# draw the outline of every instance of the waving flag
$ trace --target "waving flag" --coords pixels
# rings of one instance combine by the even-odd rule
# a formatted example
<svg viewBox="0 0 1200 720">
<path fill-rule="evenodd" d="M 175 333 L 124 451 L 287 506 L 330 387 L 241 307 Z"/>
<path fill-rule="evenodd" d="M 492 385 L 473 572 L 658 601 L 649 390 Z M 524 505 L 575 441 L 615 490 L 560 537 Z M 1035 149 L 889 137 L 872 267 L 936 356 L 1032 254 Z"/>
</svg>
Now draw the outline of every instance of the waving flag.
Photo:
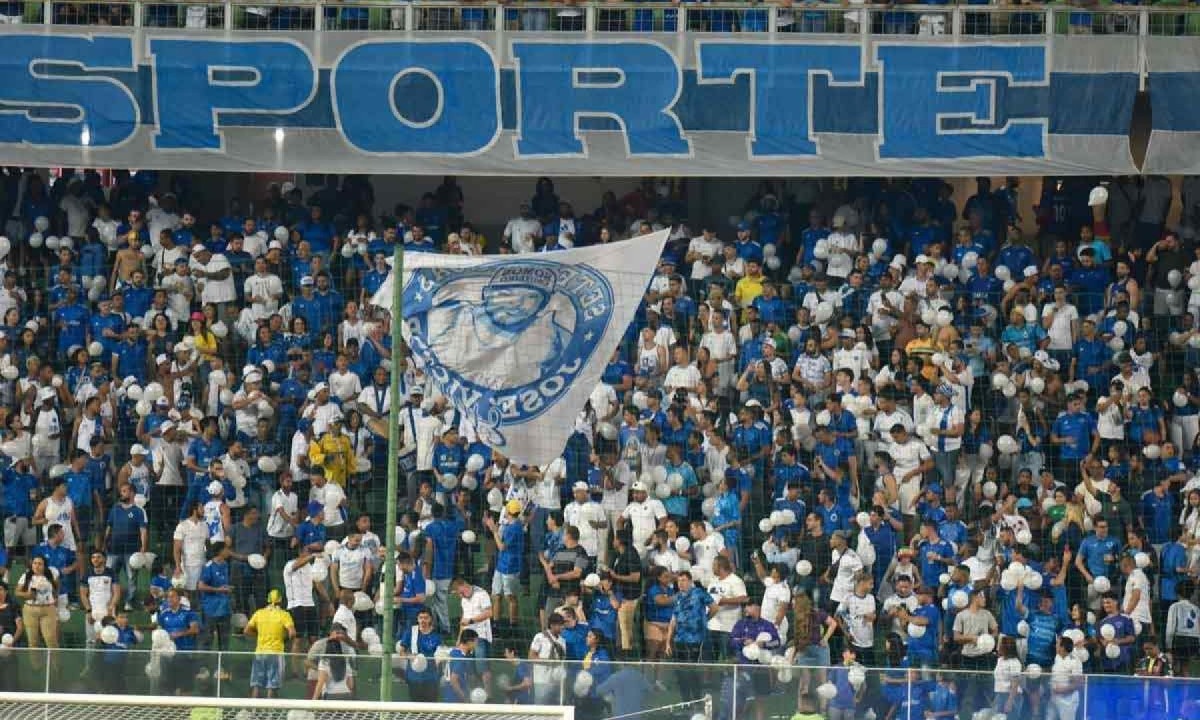
<svg viewBox="0 0 1200 720">
<path fill-rule="evenodd" d="M 474 429 L 480 439 L 518 462 L 542 465 L 559 456 L 589 395 L 598 383 L 610 357 L 624 335 L 647 288 L 668 235 L 666 230 L 623 242 L 548 253 L 483 257 L 414 253 L 406 255 L 402 291 L 404 334 L 415 362 Z M 390 276 L 371 301 L 390 309 L 394 289 Z"/>
</svg>

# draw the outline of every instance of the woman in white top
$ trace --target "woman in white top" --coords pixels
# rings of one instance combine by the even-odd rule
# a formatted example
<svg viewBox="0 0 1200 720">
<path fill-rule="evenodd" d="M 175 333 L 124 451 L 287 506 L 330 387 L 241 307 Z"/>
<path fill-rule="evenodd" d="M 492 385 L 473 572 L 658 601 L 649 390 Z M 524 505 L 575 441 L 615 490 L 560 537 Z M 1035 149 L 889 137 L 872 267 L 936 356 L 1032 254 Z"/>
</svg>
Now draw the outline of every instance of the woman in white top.
<svg viewBox="0 0 1200 720">
<path fill-rule="evenodd" d="M 59 593 L 59 573 L 57 569 L 47 567 L 44 557 L 36 556 L 31 559 L 29 569 L 17 580 L 16 595 L 23 602 L 22 617 L 30 648 L 42 647 L 55 648 L 59 645 L 59 624 L 57 608 L 57 600 Z"/>
<path fill-rule="evenodd" d="M 351 663 L 354 651 L 345 635 L 335 630 L 326 645 L 324 654 L 318 664 L 317 679 L 312 699 L 341 700 L 352 700 L 354 687 L 354 671 Z"/>
<path fill-rule="evenodd" d="M 338 327 L 338 347 L 342 349 L 351 338 L 357 340 L 360 346 L 365 342 L 367 335 L 366 323 L 362 319 L 359 312 L 357 303 L 353 301 L 347 301 L 345 309 L 344 318 Z"/>
<path fill-rule="evenodd" d="M 994 690 L 993 709 L 996 713 L 1012 717 L 1019 716 L 1023 704 L 1022 665 L 1017 655 L 1014 638 L 1005 636 L 1000 639 L 997 649 L 997 662 L 994 672 Z"/>
</svg>

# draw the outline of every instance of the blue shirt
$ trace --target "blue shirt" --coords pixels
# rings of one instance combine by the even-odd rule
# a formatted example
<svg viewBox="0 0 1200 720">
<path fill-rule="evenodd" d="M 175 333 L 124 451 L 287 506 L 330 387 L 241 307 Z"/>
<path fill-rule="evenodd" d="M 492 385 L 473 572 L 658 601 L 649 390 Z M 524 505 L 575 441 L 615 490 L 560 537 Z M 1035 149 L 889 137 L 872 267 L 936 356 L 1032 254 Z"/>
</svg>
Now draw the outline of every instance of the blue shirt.
<svg viewBox="0 0 1200 720">
<path fill-rule="evenodd" d="M 67 487 L 67 493 L 80 517 L 88 517 L 93 507 L 93 489 L 91 476 L 85 471 L 70 471 L 64 477 Z"/>
<path fill-rule="evenodd" d="M 591 628 L 585 623 L 577 621 L 574 627 L 564 627 L 562 631 L 561 636 L 564 642 L 567 660 L 581 660 L 587 652 L 586 636 Z"/>
<path fill-rule="evenodd" d="M 501 531 L 501 538 L 505 546 L 498 554 L 496 572 L 507 575 L 519 573 L 521 568 L 521 562 L 524 552 L 524 525 L 519 522 L 508 522 Z"/>
<path fill-rule="evenodd" d="M 1142 522 L 1151 543 L 1156 545 L 1170 542 L 1170 531 L 1174 520 L 1175 508 L 1174 494 L 1169 491 L 1162 496 L 1157 495 L 1152 489 L 1143 493 L 1141 500 L 1141 512 Z"/>
<path fill-rule="evenodd" d="M 674 637 L 675 643 L 694 645 L 703 643 L 708 637 L 707 633 L 708 607 L 715 601 L 707 591 L 697 586 L 693 586 L 687 593 L 680 592 L 676 595 L 673 609 L 676 626 Z"/>
<path fill-rule="evenodd" d="M 1169 542 L 1162 549 L 1160 560 L 1161 599 L 1173 601 L 1178 599 L 1177 585 L 1181 578 L 1176 568 L 1189 566 L 1186 549 L 1179 542 Z"/>
<path fill-rule="evenodd" d="M 439 674 L 437 665 L 434 661 L 434 655 L 441 642 L 441 637 L 436 631 L 428 634 L 423 634 L 417 631 L 416 654 L 424 655 L 429 661 L 424 671 L 418 672 L 414 670 L 411 662 L 406 665 L 406 680 L 411 683 L 432 682 L 437 680 Z M 397 641 L 402 642 L 409 653 L 413 653 L 412 640 L 412 629 L 398 634 Z"/>
<path fill-rule="evenodd" d="M 913 615 L 928 620 L 925 634 L 920 637 L 909 637 L 908 652 L 915 660 L 936 662 L 937 656 L 938 640 L 941 622 L 941 611 L 935 603 L 918 605 Z"/>
<path fill-rule="evenodd" d="M 38 486 L 36 477 L 29 473 L 22 473 L 9 466 L 3 472 L 4 496 L 5 511 L 7 515 L 20 517 L 31 518 L 35 509 L 30 495 Z"/>
<path fill-rule="evenodd" d="M 200 618 L 197 613 L 181 606 L 178 611 L 166 608 L 159 611 L 157 615 L 157 626 L 170 633 L 183 632 L 193 625 L 200 625 Z M 188 651 L 196 649 L 196 635 L 188 635 L 179 637 L 174 640 L 177 650 L 182 651 Z"/>
<path fill-rule="evenodd" d="M 1106 625 L 1113 626 L 1115 633 L 1114 639 L 1118 640 L 1136 635 L 1132 619 L 1127 616 L 1118 614 L 1101 619 L 1097 626 L 1097 633 Z M 1134 644 L 1120 645 L 1121 652 L 1118 658 L 1112 659 L 1102 652 L 1100 655 L 1101 666 L 1106 670 L 1113 670 L 1118 669 L 1128 664 L 1132 656 Z"/>
<path fill-rule="evenodd" d="M 945 558 L 954 558 L 955 554 L 953 546 L 945 540 L 939 538 L 938 542 L 923 541 L 919 544 L 917 552 L 917 559 L 923 581 L 930 584 L 943 573 L 948 571 L 948 566 L 944 563 L 930 560 L 928 556 L 932 554 Z"/>
<path fill-rule="evenodd" d="M 215 618 L 228 617 L 231 613 L 231 594 L 204 591 L 200 593 L 201 609 L 206 617 Z M 209 587 L 218 588 L 230 586 L 230 568 L 227 562 L 208 561 L 201 572 L 200 581 Z"/>
<path fill-rule="evenodd" d="M 614 605 L 611 596 L 599 592 L 595 594 L 589 614 L 590 623 L 592 628 L 603 635 L 610 642 L 616 638 L 617 626 L 617 609 Z"/>
<path fill-rule="evenodd" d="M 673 603 L 661 605 L 656 602 L 659 597 L 673 595 L 674 591 L 670 586 L 665 587 L 658 583 L 653 583 L 646 590 L 643 612 L 646 622 L 668 623 L 672 617 Z"/>
<path fill-rule="evenodd" d="M 450 652 L 445 667 L 441 690 L 441 698 L 443 702 L 464 702 L 464 699 L 457 694 L 450 683 L 451 678 L 457 678 L 458 684 L 464 694 L 470 694 L 470 689 L 467 683 L 467 676 L 470 670 L 471 662 L 460 648 L 454 647 Z"/>
<path fill-rule="evenodd" d="M 1036 611 L 1028 615 L 1027 622 L 1029 627 L 1028 642 L 1028 661 L 1048 667 L 1053 663 L 1057 638 L 1062 628 L 1062 622 L 1055 614 Z"/>
<path fill-rule="evenodd" d="M 424 533 L 433 543 L 433 565 L 431 569 L 431 578 L 437 580 L 451 579 L 453 575 L 455 558 L 459 536 L 462 530 L 462 525 L 461 521 L 444 518 L 432 521 L 426 528 Z"/>
<path fill-rule="evenodd" d="M 140 551 L 140 529 L 147 527 L 146 516 L 143 509 L 131 503 L 128 507 L 116 503 L 108 512 L 108 526 L 111 530 L 111 535 L 109 551 L 113 553 L 124 554 Z"/>
<path fill-rule="evenodd" d="M 1059 446 L 1061 457 L 1065 460 L 1082 460 L 1090 451 L 1092 440 L 1092 435 L 1097 432 L 1096 420 L 1087 412 L 1067 413 L 1060 414 L 1053 424 L 1053 434 L 1069 440 Z"/>
<path fill-rule="evenodd" d="M 1084 565 L 1093 577 L 1104 576 L 1111 579 L 1116 568 L 1115 563 L 1120 553 L 1121 545 L 1116 539 L 1110 536 L 1102 539 L 1094 534 L 1090 534 L 1081 542 L 1078 553 L 1083 559 Z M 1107 555 L 1111 560 L 1105 561 Z"/>
</svg>

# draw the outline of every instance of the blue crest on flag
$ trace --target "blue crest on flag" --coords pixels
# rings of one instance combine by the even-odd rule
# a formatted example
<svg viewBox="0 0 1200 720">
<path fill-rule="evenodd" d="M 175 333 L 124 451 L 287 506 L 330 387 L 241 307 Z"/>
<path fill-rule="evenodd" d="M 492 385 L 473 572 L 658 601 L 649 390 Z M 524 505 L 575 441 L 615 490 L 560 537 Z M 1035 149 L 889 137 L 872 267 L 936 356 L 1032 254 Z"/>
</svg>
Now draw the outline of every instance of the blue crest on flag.
<svg viewBox="0 0 1200 720">
<path fill-rule="evenodd" d="M 422 362 L 427 375 L 456 408 L 463 408 L 483 440 L 503 446 L 505 426 L 522 424 L 546 412 L 558 402 L 591 359 L 615 312 L 613 288 L 603 273 L 585 264 L 570 265 L 540 260 L 515 259 L 457 269 L 417 269 L 411 273 L 403 291 L 404 312 L 412 354 Z"/>
</svg>

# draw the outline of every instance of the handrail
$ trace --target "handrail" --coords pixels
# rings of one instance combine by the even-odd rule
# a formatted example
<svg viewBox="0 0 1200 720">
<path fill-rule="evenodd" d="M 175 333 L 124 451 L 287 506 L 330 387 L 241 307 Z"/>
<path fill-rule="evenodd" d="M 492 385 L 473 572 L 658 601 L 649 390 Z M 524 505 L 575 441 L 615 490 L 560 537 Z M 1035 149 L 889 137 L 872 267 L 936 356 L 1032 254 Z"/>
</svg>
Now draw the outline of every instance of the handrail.
<svg viewBox="0 0 1200 720">
<path fill-rule="evenodd" d="M 497 2 L 493 0 L 231 0 L 196 1 L 114 0 L 102 6 L 77 0 L 38 0 L 24 3 L 23 24 L 0 25 L 0 32 L 20 32 L 28 24 L 176 29 L 198 32 L 253 31 L 455 33 L 490 33 L 499 37 L 516 31 L 561 34 L 702 34 L 725 33 L 856 38 L 919 36 L 928 41 L 946 39 L 1102 33 L 1139 36 L 1200 36 L 1200 8 L 1109 5 L 1081 0 L 1031 5 L 976 5 L 957 0 L 943 4 L 916 3 L 906 4 L 803 2 L 701 2 L 697 0 L 666 0 L 662 2 L 567 0 Z"/>
</svg>

